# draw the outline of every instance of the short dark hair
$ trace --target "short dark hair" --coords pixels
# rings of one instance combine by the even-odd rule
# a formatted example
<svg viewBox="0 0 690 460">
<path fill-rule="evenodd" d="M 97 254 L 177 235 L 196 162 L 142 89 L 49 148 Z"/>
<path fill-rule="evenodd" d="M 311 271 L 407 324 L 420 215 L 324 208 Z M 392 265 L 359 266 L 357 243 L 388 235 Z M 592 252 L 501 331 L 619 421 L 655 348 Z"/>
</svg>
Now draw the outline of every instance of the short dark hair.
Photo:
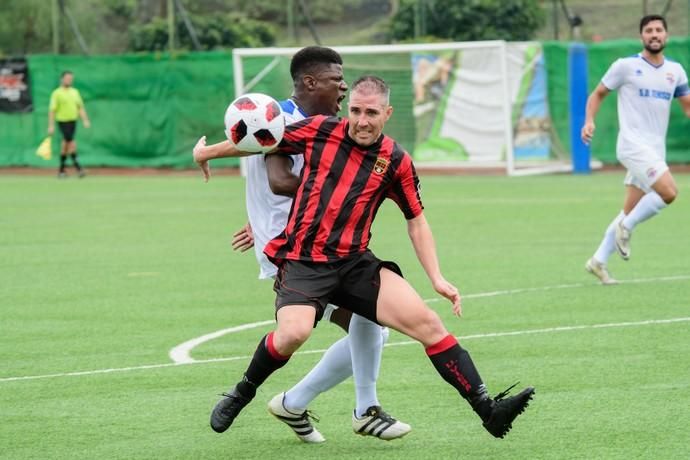
<svg viewBox="0 0 690 460">
<path fill-rule="evenodd" d="M 390 96 L 390 88 L 386 82 L 382 78 L 372 75 L 364 75 L 360 77 L 352 84 L 351 93 L 357 91 L 361 87 L 366 87 L 366 89 L 371 90 L 386 97 L 387 104 Z"/>
<path fill-rule="evenodd" d="M 662 22 L 665 30 L 667 31 L 668 29 L 666 20 L 662 15 L 654 14 L 650 14 L 652 15 L 647 15 L 643 17 L 640 21 L 640 23 L 639 30 L 641 34 L 643 29 L 649 22 L 655 21 L 657 20 Z"/>
<path fill-rule="evenodd" d="M 61 74 L 61 78 L 65 76 L 65 75 L 72 74 L 73 74 L 73 72 L 69 70 L 64 70 Z"/>
<path fill-rule="evenodd" d="M 339 53 L 330 48 L 318 46 L 308 46 L 297 52 L 292 58 L 290 66 L 290 73 L 294 82 L 303 75 L 314 71 L 317 67 L 325 65 L 336 64 L 342 65 L 343 61 Z"/>
</svg>

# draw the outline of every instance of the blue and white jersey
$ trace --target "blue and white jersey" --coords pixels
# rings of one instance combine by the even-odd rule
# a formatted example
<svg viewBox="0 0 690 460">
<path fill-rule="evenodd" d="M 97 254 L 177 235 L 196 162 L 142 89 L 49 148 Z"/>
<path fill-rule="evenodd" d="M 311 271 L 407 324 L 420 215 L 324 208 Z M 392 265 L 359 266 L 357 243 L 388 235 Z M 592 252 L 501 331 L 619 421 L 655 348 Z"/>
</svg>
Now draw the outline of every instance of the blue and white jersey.
<svg viewBox="0 0 690 460">
<path fill-rule="evenodd" d="M 285 228 L 292 202 L 292 198 L 271 193 L 265 163 L 264 155 L 252 155 L 246 158 L 246 204 L 249 220 L 254 236 L 254 246 L 256 257 L 260 267 L 259 279 L 274 277 L 278 269 L 267 258 L 263 252 L 265 245 Z M 285 117 L 286 125 L 305 119 L 307 115 L 300 109 L 292 99 L 280 101 L 280 105 Z M 291 156 L 293 162 L 292 171 L 295 175 L 299 175 L 304 161 L 302 155 Z"/>
<path fill-rule="evenodd" d="M 661 159 L 665 159 L 666 153 L 665 141 L 670 113 L 670 106 L 674 98 L 690 94 L 686 72 L 679 63 L 667 59 L 660 65 L 654 66 L 640 54 L 615 60 L 600 82 L 610 90 L 618 90 L 617 104 L 619 123 L 619 131 L 617 143 L 617 156 L 626 156 L 650 150 Z"/>
</svg>

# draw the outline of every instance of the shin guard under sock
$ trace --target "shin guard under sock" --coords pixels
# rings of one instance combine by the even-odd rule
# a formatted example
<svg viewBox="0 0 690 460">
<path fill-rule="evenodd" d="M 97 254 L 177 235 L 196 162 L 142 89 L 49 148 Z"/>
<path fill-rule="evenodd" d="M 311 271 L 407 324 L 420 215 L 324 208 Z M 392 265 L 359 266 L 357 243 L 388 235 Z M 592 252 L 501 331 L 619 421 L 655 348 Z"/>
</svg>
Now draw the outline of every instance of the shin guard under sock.
<svg viewBox="0 0 690 460">
<path fill-rule="evenodd" d="M 245 392 L 255 393 L 256 388 L 262 384 L 274 371 L 284 366 L 291 356 L 283 356 L 279 354 L 273 345 L 273 331 L 262 338 L 245 373 L 245 379 L 238 384 L 238 391 L 247 397 L 253 397 L 253 394 L 246 394 Z"/>
<path fill-rule="evenodd" d="M 426 352 L 440 376 L 454 387 L 470 404 L 476 413 L 484 420 L 488 418 L 491 410 L 491 400 L 479 374 L 467 350 L 462 349 L 453 335 L 449 335 L 437 343 L 426 348 Z"/>
</svg>

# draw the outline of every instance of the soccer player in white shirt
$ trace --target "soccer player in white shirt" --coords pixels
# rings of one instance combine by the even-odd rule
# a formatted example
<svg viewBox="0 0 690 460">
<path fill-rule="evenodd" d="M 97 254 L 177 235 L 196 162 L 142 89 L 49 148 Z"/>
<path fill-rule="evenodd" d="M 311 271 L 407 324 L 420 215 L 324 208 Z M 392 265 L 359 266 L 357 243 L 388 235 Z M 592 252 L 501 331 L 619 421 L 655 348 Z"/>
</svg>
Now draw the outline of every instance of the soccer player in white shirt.
<svg viewBox="0 0 690 460">
<path fill-rule="evenodd" d="M 666 162 L 666 136 L 672 99 L 678 99 L 686 115 L 690 118 L 690 92 L 687 74 L 681 65 L 664 57 L 663 51 L 668 37 L 666 19 L 659 15 L 647 15 L 640 20 L 641 41 L 644 49 L 636 55 L 615 60 L 587 101 L 585 122 L 581 132 L 581 139 L 588 145 L 592 139 L 595 131 L 594 119 L 604 98 L 613 90 L 618 90 L 618 105 L 619 131 L 617 141 L 617 158 L 626 167 L 627 173 L 624 182 L 626 189 L 623 209 L 609 225 L 602 241 L 594 255 L 586 262 L 586 270 L 596 276 L 604 284 L 617 284 L 606 269 L 609 257 L 616 250 L 625 261 L 630 257 L 630 236 L 636 225 L 654 216 L 675 200 L 678 192 L 676 184 Z"/>
<path fill-rule="evenodd" d="M 339 325 L 348 331 L 348 335 L 332 345 L 313 369 L 296 385 L 286 392 L 275 396 L 269 403 L 269 412 L 288 425 L 303 442 L 318 443 L 326 440 L 309 422 L 308 404 L 317 396 L 353 375 L 355 381 L 356 407 L 353 416 L 353 428 L 358 434 L 375 436 L 388 440 L 402 437 L 411 430 L 410 426 L 393 418 L 381 409 L 377 396 L 376 386 L 383 345 L 388 336 L 388 330 L 362 317 L 329 305 L 323 317 Z M 270 262 L 263 252 L 265 245 L 285 228 L 294 192 L 299 184 L 299 175 L 304 161 L 302 155 L 289 156 L 279 155 L 253 155 L 246 158 L 246 202 L 249 224 L 235 234 L 232 243 L 234 249 L 244 251 L 254 246 L 260 269 L 259 279 L 274 278 L 278 268 Z M 333 49 L 311 46 L 302 49 L 292 57 L 291 68 L 295 91 L 292 98 L 279 102 L 288 125 L 312 115 L 336 115 L 348 89 L 343 77 L 341 57 Z M 228 141 L 206 146 L 203 136 L 194 148 L 194 160 L 222 157 L 231 147 Z M 204 174 L 208 179 L 208 170 L 204 169 Z"/>
</svg>

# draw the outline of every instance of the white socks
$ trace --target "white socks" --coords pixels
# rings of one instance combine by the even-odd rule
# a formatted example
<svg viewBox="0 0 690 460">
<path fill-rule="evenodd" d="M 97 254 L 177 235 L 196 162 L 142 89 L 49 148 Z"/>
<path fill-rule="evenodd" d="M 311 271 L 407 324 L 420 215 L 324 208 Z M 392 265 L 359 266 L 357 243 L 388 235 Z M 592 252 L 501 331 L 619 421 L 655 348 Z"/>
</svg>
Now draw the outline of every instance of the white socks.
<svg viewBox="0 0 690 460">
<path fill-rule="evenodd" d="M 286 409 L 295 412 L 300 412 L 306 409 L 311 401 L 321 393 L 328 390 L 352 375 L 352 368 L 350 356 L 349 336 L 345 336 L 333 344 L 324 354 L 321 359 L 309 373 L 299 382 L 285 393 L 283 404 Z"/>
<path fill-rule="evenodd" d="M 623 220 L 623 226 L 631 232 L 635 227 L 637 225 L 654 216 L 667 206 L 667 205 L 659 195 L 655 191 L 651 191 L 644 196 L 627 216 Z"/>
<path fill-rule="evenodd" d="M 598 262 L 603 264 L 607 264 L 609 257 L 616 251 L 615 242 L 615 231 L 618 224 L 625 216 L 624 212 L 620 210 L 620 212 L 609 225 L 599 246 L 594 255 L 594 259 Z"/>
<path fill-rule="evenodd" d="M 388 336 L 388 330 L 358 315 L 353 315 L 349 326 L 350 346 L 352 357 L 353 377 L 355 382 L 356 400 L 356 407 L 355 411 L 357 416 L 363 415 L 369 407 L 380 405 L 377 398 L 376 383 L 379 372 L 383 345 Z"/>
<path fill-rule="evenodd" d="M 321 359 L 311 371 L 298 383 L 285 394 L 284 405 L 286 409 L 297 412 L 302 411 L 308 407 L 309 403 L 321 393 L 328 390 L 352 375 L 354 376 L 357 401 L 356 409 L 357 415 L 362 415 L 370 406 L 379 405 L 376 390 L 376 383 L 380 366 L 383 344 L 388 336 L 388 330 L 358 315 L 352 314 L 348 335 L 334 343 L 325 353 Z"/>
<path fill-rule="evenodd" d="M 621 220 L 624 227 L 631 232 L 637 225 L 654 216 L 667 206 L 663 200 L 655 191 L 651 191 L 643 196 L 630 213 L 631 214 L 625 215 L 622 210 L 610 224 L 607 229 L 603 239 L 594 255 L 594 259 L 602 264 L 606 264 L 611 254 L 615 253 L 615 233 L 616 227 Z"/>
</svg>

